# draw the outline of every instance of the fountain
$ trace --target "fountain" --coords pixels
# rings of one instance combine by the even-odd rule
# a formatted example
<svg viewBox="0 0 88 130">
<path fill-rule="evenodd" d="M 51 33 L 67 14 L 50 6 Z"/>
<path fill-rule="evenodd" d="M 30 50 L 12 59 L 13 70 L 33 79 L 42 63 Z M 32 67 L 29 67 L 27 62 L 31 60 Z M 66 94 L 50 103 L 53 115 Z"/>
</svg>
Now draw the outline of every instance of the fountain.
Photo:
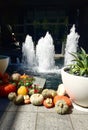
<svg viewBox="0 0 88 130">
<path fill-rule="evenodd" d="M 48 33 L 50 32 L 47 32 L 45 36 L 46 37 L 42 37 L 40 38 L 36 47 L 36 57 L 38 65 L 38 70 L 41 72 L 47 72 L 45 71 L 49 72 L 50 70 L 50 72 L 56 68 L 55 65 L 55 59 L 54 61 L 55 52 L 53 42 L 52 36 Z"/>
<path fill-rule="evenodd" d="M 35 66 L 35 55 L 34 44 L 31 36 L 27 35 L 24 43 L 23 42 L 22 51 L 22 55 L 23 53 L 22 58 L 22 62 L 23 64 L 28 66 L 31 67 Z"/>
<path fill-rule="evenodd" d="M 23 44 L 22 51 L 23 56 L 21 57 L 23 57 L 22 60 L 24 64 L 30 67 L 32 67 L 32 70 L 39 72 L 45 72 L 43 73 L 49 72 L 51 73 L 52 72 L 54 73 L 55 71 L 58 72 L 58 68 L 59 67 L 55 66 L 55 59 L 54 61 L 55 52 L 53 42 L 52 36 L 51 36 L 48 31 L 45 36 L 46 37 L 41 37 L 39 40 L 37 45 L 36 46 L 36 50 L 34 50 L 34 44 L 32 40 L 32 37 L 28 35 L 26 37 L 25 43 Z"/>
<path fill-rule="evenodd" d="M 55 58 L 54 60 L 55 52 L 54 47 L 53 40 L 52 36 L 51 36 L 48 31 L 45 36 L 46 37 L 42 37 L 39 39 L 35 49 L 34 48 L 34 44 L 31 36 L 27 35 L 24 43 L 22 49 L 23 58 L 22 59 L 23 62 L 26 66 L 31 67 L 31 70 L 39 72 L 48 73 L 56 73 L 60 72 L 60 70 L 58 66 L 55 66 Z M 72 63 L 73 57 L 70 53 L 78 51 L 77 50 L 79 37 L 80 37 L 76 31 L 75 33 L 75 26 L 74 24 L 70 30 L 70 34 L 67 37 L 65 52 L 64 60 L 64 64 L 65 66 Z"/>
<path fill-rule="evenodd" d="M 70 33 L 67 37 L 66 45 L 65 52 L 64 64 L 65 66 L 72 63 L 73 62 L 72 59 L 73 61 L 73 56 L 69 53 L 77 52 L 78 42 L 80 35 L 79 37 L 78 33 L 75 32 L 75 25 L 73 25 L 70 31 Z"/>
</svg>

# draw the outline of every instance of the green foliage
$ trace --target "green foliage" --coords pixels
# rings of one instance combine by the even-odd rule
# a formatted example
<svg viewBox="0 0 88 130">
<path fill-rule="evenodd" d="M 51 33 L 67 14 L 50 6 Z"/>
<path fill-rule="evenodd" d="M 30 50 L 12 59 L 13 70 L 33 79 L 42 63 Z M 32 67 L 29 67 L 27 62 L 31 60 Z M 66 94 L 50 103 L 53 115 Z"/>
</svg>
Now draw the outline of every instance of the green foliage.
<svg viewBox="0 0 88 130">
<path fill-rule="evenodd" d="M 71 53 L 71 54 L 74 58 L 73 62 L 74 60 L 74 63 L 70 65 L 70 68 L 69 73 L 77 75 L 82 76 L 88 77 L 88 53 L 87 55 L 85 51 L 82 47 L 81 50 L 79 52 L 75 53 Z"/>
</svg>

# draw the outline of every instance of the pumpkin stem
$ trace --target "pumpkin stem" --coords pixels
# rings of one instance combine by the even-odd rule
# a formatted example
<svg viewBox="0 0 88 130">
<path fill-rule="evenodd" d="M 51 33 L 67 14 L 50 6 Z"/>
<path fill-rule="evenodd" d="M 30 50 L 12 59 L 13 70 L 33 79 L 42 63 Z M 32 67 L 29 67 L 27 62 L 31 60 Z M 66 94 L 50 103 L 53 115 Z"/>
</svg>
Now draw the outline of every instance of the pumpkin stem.
<svg viewBox="0 0 88 130">
<path fill-rule="evenodd" d="M 63 103 L 60 103 L 59 105 L 62 109 L 63 107 Z"/>
</svg>

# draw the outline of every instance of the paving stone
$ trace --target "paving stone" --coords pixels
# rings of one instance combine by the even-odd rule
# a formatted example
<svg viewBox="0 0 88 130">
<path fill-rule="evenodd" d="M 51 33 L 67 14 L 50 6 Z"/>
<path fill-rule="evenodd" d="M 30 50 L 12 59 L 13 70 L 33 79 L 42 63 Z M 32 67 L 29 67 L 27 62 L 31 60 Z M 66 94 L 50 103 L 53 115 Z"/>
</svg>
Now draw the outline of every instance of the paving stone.
<svg viewBox="0 0 88 130">
<path fill-rule="evenodd" d="M 72 114 L 79 115 L 88 115 L 88 112 L 83 111 L 79 110 L 73 108 L 72 110 Z"/>
<path fill-rule="evenodd" d="M 54 130 L 65 130 L 63 129 L 68 130 L 73 130 L 69 117 L 69 115 L 63 115 L 65 116 L 61 115 L 60 115 L 56 113 L 38 113 L 37 119 L 36 130 L 49 130 L 47 129 Z"/>
<path fill-rule="evenodd" d="M 1 120 L 0 121 L 0 130 L 35 130 L 36 121 L 36 117 L 37 113 L 33 113 L 23 112 L 5 112 Z"/>
<path fill-rule="evenodd" d="M 71 115 L 73 114 L 70 115 L 72 123 L 74 130 L 88 130 L 88 115 L 79 115 L 81 114 L 77 115 Z"/>
<path fill-rule="evenodd" d="M 51 114 L 51 112 L 55 113 L 55 108 L 47 108 L 43 106 L 39 106 L 38 108 L 38 112 L 44 112 L 42 113 L 47 112 L 45 113 L 50 112 Z"/>
<path fill-rule="evenodd" d="M 17 105 L 16 105 L 12 102 L 10 102 L 8 107 L 7 107 L 6 111 L 10 111 L 10 112 L 14 111 L 15 113 L 15 111 L 24 112 L 37 112 L 38 107 L 36 106 L 34 106 L 31 104 Z"/>
</svg>

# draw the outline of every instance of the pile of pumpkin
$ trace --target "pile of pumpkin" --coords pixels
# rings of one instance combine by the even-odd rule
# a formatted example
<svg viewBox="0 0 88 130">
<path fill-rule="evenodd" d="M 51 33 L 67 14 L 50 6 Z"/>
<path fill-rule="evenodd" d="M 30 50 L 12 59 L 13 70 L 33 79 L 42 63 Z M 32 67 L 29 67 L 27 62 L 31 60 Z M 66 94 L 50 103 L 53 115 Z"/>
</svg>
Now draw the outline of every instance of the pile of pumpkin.
<svg viewBox="0 0 88 130">
<path fill-rule="evenodd" d="M 72 103 L 70 99 L 66 94 L 66 92 L 64 88 L 63 84 L 60 84 L 58 87 L 57 91 L 52 89 L 41 89 L 41 87 L 39 85 L 33 84 L 34 78 L 28 75 L 24 74 L 22 75 L 18 73 L 15 73 L 10 76 L 8 75 L 10 74 L 5 73 L 4 75 L 0 74 L 0 96 L 4 97 L 8 97 L 9 100 L 13 102 L 13 103 L 17 105 L 24 104 L 30 104 L 30 103 L 36 106 L 44 105 L 46 108 L 50 108 L 55 107 L 56 112 L 59 114 L 63 114 L 67 113 L 69 109 L 72 105 Z"/>
</svg>

